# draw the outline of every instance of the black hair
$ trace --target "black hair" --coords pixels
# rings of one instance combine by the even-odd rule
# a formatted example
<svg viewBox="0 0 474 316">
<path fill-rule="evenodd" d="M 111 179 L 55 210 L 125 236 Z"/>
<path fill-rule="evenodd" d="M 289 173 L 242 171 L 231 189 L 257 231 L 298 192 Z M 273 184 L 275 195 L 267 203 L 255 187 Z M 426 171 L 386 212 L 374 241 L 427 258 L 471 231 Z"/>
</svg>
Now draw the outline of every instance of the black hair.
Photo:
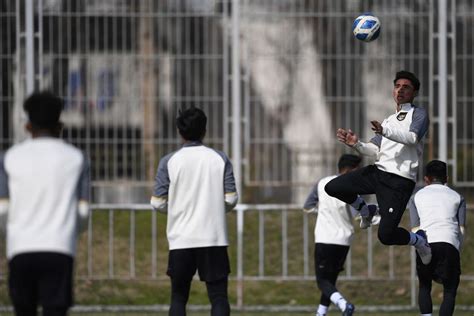
<svg viewBox="0 0 474 316">
<path fill-rule="evenodd" d="M 431 178 L 431 181 L 439 182 L 443 183 L 443 184 L 447 182 L 447 165 L 445 162 L 438 160 L 432 160 L 425 166 L 424 175 L 427 177 Z"/>
<path fill-rule="evenodd" d="M 41 92 L 36 92 L 30 95 L 24 102 L 23 107 L 28 116 L 29 121 L 34 128 L 44 129 L 48 129 L 52 130 L 57 128 L 60 124 L 59 118 L 63 109 L 63 101 L 57 96 L 51 92 L 47 91 L 43 91 Z"/>
<path fill-rule="evenodd" d="M 341 170 L 345 168 L 348 168 L 352 169 L 356 168 L 360 165 L 361 161 L 362 160 L 360 156 L 355 155 L 351 154 L 345 154 L 341 156 L 338 162 L 338 169 Z"/>
<path fill-rule="evenodd" d="M 206 130 L 207 118 L 205 114 L 201 109 L 194 107 L 190 107 L 190 108 L 180 111 L 178 116 L 176 120 L 177 127 L 180 134 L 185 140 L 194 141 L 200 141 L 204 137 Z"/>
<path fill-rule="evenodd" d="M 394 85 L 398 79 L 405 79 L 410 80 L 413 85 L 415 91 L 419 91 L 420 87 L 420 82 L 418 78 L 413 73 L 408 71 L 403 70 L 398 72 L 397 71 L 394 81 Z"/>
</svg>

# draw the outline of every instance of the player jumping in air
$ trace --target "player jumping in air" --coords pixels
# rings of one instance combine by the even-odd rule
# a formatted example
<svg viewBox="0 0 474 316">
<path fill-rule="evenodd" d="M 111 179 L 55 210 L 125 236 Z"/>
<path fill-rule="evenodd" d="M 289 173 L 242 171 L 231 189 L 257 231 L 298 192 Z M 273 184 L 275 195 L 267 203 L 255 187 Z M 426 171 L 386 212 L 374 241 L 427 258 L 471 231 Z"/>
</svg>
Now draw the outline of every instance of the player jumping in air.
<svg viewBox="0 0 474 316">
<path fill-rule="evenodd" d="M 420 82 L 413 73 L 406 71 L 401 71 L 396 73 L 392 95 L 395 102 L 395 113 L 391 115 L 381 123 L 375 120 L 371 121 L 372 129 L 376 135 L 367 143 L 361 142 L 356 134 L 350 129 L 346 130 L 341 128 L 337 129 L 337 137 L 339 141 L 357 150 L 360 154 L 375 157 L 376 161 L 374 165 L 370 165 L 352 172 L 339 176 L 328 183 L 325 188 L 327 193 L 351 205 L 360 212 L 363 219 L 362 228 L 369 227 L 374 214 L 360 195 L 375 194 L 379 208 L 381 219 L 378 231 L 378 238 L 384 245 L 414 245 L 419 253 L 424 264 L 428 264 L 431 259 L 431 251 L 422 231 L 415 233 L 410 232 L 403 228 L 398 226 L 414 188 L 423 147 L 423 140 L 429 126 L 428 112 L 412 103 L 420 88 Z"/>
</svg>

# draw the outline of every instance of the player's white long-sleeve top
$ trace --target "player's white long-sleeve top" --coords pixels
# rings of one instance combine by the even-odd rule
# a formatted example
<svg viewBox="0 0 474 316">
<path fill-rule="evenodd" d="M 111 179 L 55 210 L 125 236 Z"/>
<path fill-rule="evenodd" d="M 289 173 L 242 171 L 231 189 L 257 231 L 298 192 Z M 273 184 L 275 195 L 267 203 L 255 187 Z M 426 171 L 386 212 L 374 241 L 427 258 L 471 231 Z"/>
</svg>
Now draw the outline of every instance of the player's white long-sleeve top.
<svg viewBox="0 0 474 316">
<path fill-rule="evenodd" d="M 2 217 L 7 217 L 7 258 L 10 259 L 17 254 L 29 252 L 56 252 L 74 256 L 76 251 L 76 241 L 80 226 L 86 224 L 89 213 L 87 205 L 80 205 L 89 201 L 90 189 L 89 169 L 87 160 L 81 151 L 57 138 L 41 137 L 24 141 L 7 150 L 0 160 L 0 198 L 3 202 L 1 209 Z"/>
<path fill-rule="evenodd" d="M 314 187 L 308 197 L 304 205 L 304 209 L 308 210 L 317 207 L 317 213 L 318 213 L 314 232 L 315 236 L 315 242 L 320 243 L 342 245 L 350 246 L 352 239 L 353 239 L 354 229 L 352 222 L 353 217 L 350 208 L 350 206 L 338 199 L 330 196 L 324 190 L 325 185 L 331 180 L 338 176 L 334 175 L 328 177 L 322 178 Z"/>
<path fill-rule="evenodd" d="M 376 160 L 375 164 L 380 170 L 398 175 L 416 181 L 420 159 L 423 152 L 424 138 L 427 132 L 429 125 L 429 120 L 427 111 L 420 107 L 408 103 L 400 105 L 400 110 L 386 118 L 382 123 L 383 131 L 383 135 L 378 134 L 371 139 L 369 143 L 358 143 L 353 147 L 362 154 L 376 156 Z"/>
<path fill-rule="evenodd" d="M 192 142 L 184 145 L 181 149 L 166 156 L 161 159 L 158 167 L 153 196 L 150 202 L 154 208 L 160 211 L 167 211 L 167 236 L 170 250 L 179 249 L 218 246 L 228 246 L 227 227 L 225 213 L 237 204 L 237 195 L 234 176 L 231 162 L 224 153 L 205 146 L 199 142 Z"/>
<path fill-rule="evenodd" d="M 428 185 L 419 191 L 413 196 L 408 205 L 410 212 L 411 227 L 419 227 L 427 232 L 428 242 L 445 242 L 451 244 L 459 250 L 462 242 L 462 236 L 460 226 L 465 226 L 466 214 L 466 204 L 464 198 L 458 193 L 447 186 L 439 183 Z"/>
</svg>

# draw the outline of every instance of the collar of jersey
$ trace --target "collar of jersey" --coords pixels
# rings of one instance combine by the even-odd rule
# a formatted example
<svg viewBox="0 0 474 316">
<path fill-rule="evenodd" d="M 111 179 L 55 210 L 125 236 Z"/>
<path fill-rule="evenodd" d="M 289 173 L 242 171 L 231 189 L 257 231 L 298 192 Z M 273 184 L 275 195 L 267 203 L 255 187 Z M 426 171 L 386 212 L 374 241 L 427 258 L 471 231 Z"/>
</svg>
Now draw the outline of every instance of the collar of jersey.
<svg viewBox="0 0 474 316">
<path fill-rule="evenodd" d="M 411 109 L 412 105 L 411 103 L 405 103 L 401 105 L 400 110 L 396 113 L 403 111 L 407 111 Z"/>
<path fill-rule="evenodd" d="M 183 147 L 201 146 L 203 145 L 201 141 L 189 141 L 191 142 L 187 142 L 183 144 Z"/>
<path fill-rule="evenodd" d="M 41 135 L 43 136 L 38 136 L 34 138 L 32 137 L 31 137 L 26 140 L 33 141 L 46 141 L 44 140 L 51 141 L 63 141 L 63 139 L 57 137 L 49 136 L 45 136 Z"/>
</svg>

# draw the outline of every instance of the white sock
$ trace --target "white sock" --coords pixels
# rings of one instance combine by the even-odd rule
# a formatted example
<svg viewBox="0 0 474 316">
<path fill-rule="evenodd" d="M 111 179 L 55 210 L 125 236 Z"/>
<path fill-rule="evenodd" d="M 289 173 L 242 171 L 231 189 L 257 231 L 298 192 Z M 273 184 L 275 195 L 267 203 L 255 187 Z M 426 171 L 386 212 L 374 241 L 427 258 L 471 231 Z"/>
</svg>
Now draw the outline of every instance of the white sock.
<svg viewBox="0 0 474 316">
<path fill-rule="evenodd" d="M 321 305 L 321 303 L 318 307 L 317 311 L 316 316 L 322 315 L 326 315 L 328 310 L 329 306 Z"/>
<path fill-rule="evenodd" d="M 330 296 L 330 300 L 342 311 L 344 311 L 346 307 L 347 302 L 342 295 L 338 292 L 335 292 Z"/>
<path fill-rule="evenodd" d="M 430 314 L 421 314 L 421 316 L 432 316 L 432 313 L 428 313 Z"/>
<path fill-rule="evenodd" d="M 360 215 L 366 217 L 370 215 L 369 212 L 369 210 L 367 204 L 363 198 L 359 196 L 357 196 L 356 200 L 352 203 L 351 204 L 352 207 L 360 213 Z"/>
<path fill-rule="evenodd" d="M 408 232 L 410 233 L 410 238 L 409 245 L 417 246 L 418 245 L 422 243 L 423 241 L 422 237 L 412 232 Z"/>
</svg>

